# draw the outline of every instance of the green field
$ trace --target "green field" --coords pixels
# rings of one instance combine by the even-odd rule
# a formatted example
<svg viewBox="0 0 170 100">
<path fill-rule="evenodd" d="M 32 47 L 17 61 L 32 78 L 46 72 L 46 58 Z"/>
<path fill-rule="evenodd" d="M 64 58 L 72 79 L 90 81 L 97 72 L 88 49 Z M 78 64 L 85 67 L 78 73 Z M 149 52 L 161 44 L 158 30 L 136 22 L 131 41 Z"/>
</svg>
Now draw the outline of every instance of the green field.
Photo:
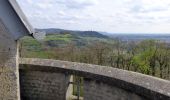
<svg viewBox="0 0 170 100">
<path fill-rule="evenodd" d="M 23 57 L 32 58 L 30 57 L 39 58 L 55 58 L 54 56 L 55 54 L 54 49 L 57 48 L 61 48 L 66 46 L 70 44 L 73 44 L 77 46 L 78 47 L 83 47 L 89 44 L 91 44 L 95 42 L 99 42 L 110 43 L 110 44 L 115 42 L 111 39 L 104 38 L 90 37 L 85 36 L 87 37 L 78 36 L 70 34 L 56 34 L 54 35 L 47 35 L 45 39 L 41 41 L 38 41 L 31 37 L 25 37 L 20 40 L 21 52 L 22 50 L 21 55 Z"/>
</svg>

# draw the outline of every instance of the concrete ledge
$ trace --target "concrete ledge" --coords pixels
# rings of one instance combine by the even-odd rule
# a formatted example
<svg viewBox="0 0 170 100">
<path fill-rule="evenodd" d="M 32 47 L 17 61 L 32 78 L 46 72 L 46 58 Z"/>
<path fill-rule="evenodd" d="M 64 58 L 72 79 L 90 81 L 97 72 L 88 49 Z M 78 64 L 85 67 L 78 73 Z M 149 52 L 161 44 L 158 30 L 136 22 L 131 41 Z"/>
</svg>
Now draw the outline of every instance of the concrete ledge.
<svg viewBox="0 0 170 100">
<path fill-rule="evenodd" d="M 72 62 L 62 61 L 46 59 L 25 58 L 21 58 L 20 61 L 20 70 L 25 71 L 43 71 L 48 72 L 46 71 L 53 72 L 58 72 L 68 74 L 72 74 L 84 77 L 85 78 L 90 80 L 94 80 L 99 82 L 103 82 L 107 84 L 115 86 L 125 90 L 128 91 L 132 92 L 145 98 L 150 100 L 170 100 L 170 81 L 165 80 L 146 75 L 141 74 L 139 73 L 123 70 L 115 68 L 101 66 L 88 64 Z"/>
</svg>

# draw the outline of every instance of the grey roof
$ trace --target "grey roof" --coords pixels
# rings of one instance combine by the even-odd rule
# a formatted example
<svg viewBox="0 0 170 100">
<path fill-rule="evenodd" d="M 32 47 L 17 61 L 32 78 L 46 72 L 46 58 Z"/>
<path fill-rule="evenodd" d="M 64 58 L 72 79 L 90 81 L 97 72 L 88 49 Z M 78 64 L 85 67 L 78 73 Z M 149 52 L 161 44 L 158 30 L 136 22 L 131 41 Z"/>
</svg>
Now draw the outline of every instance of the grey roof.
<svg viewBox="0 0 170 100">
<path fill-rule="evenodd" d="M 34 30 L 30 23 L 28 21 L 26 17 L 20 7 L 16 1 L 17 0 L 9 0 L 9 1 L 13 8 L 14 9 L 21 20 L 30 33 L 34 33 Z"/>
<path fill-rule="evenodd" d="M 14 39 L 16 39 L 16 40 L 24 36 L 34 34 L 35 32 L 35 31 L 31 25 L 28 21 L 26 17 L 21 9 L 18 4 L 16 0 L 0 0 L 0 21 L 3 22 L 4 25 L 9 32 L 10 33 L 13 35 Z"/>
</svg>

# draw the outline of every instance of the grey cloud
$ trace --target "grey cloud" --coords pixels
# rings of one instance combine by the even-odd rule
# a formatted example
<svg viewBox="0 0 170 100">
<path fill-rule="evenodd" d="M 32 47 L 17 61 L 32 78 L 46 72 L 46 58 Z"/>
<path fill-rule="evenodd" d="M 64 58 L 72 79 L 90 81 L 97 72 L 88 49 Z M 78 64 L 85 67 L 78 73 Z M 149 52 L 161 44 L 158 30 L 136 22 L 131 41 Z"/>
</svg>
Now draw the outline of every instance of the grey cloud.
<svg viewBox="0 0 170 100">
<path fill-rule="evenodd" d="M 64 0 L 60 1 L 62 0 L 58 0 L 56 1 L 55 2 L 55 3 L 64 5 L 66 7 L 70 9 L 84 9 L 88 7 L 92 6 L 96 4 L 97 3 L 90 0 L 82 0 L 84 1 L 80 0 Z"/>
<path fill-rule="evenodd" d="M 152 12 L 165 11 L 169 9 L 165 8 L 151 8 L 153 9 L 144 10 L 144 12 Z"/>
<path fill-rule="evenodd" d="M 145 31 L 146 26 L 154 26 L 156 25 L 162 27 L 167 27 L 167 25 L 170 21 L 170 16 L 169 12 L 170 10 L 170 6 L 166 6 L 169 4 L 167 3 L 161 3 L 164 1 L 160 1 L 161 5 L 159 4 L 158 0 L 155 0 L 155 3 L 151 3 L 147 4 L 147 0 L 16 0 L 20 2 L 20 4 L 26 15 L 30 21 L 36 27 L 56 27 L 74 29 L 82 29 L 84 30 L 93 28 L 97 30 L 118 31 L 122 31 L 124 26 L 124 31 L 136 31 L 144 29 L 143 31 Z M 154 27 L 153 31 L 157 30 Z M 97 2 L 94 1 L 99 1 Z M 146 1 L 144 2 L 141 1 Z M 110 26 L 115 26 L 113 27 Z"/>
<path fill-rule="evenodd" d="M 125 5 L 126 9 L 130 10 L 129 11 L 129 13 L 145 13 L 156 12 L 165 11 L 169 10 L 169 6 L 170 4 L 158 5 L 153 3 L 153 6 L 152 4 L 150 5 L 146 4 L 143 2 L 141 1 L 143 0 L 132 0 L 130 1 L 125 3 L 126 7 Z"/>
<path fill-rule="evenodd" d="M 156 18 L 153 16 L 146 16 L 142 15 L 144 16 L 134 15 L 133 17 L 137 19 L 139 19 L 150 20 L 154 20 Z"/>
</svg>

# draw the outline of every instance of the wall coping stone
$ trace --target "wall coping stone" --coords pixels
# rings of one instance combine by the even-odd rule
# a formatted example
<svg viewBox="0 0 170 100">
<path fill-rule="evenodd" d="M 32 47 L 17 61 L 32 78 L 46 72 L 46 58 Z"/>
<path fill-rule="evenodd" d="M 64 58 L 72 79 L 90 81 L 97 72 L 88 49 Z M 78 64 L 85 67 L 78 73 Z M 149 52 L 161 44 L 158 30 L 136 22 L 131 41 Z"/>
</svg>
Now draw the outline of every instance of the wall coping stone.
<svg viewBox="0 0 170 100">
<path fill-rule="evenodd" d="M 81 76 L 90 81 L 93 80 L 97 81 L 98 82 L 102 82 L 106 83 L 110 85 L 113 85 L 131 92 L 135 93 L 148 99 L 157 100 L 170 100 L 170 81 L 154 77 L 142 74 L 136 72 L 128 71 L 120 69 L 109 67 L 96 65 L 81 63 L 72 62 L 55 60 L 49 59 L 29 58 L 20 58 L 20 70 L 25 71 L 42 71 L 55 72 L 59 72 L 67 74 L 72 74 Z"/>
</svg>

